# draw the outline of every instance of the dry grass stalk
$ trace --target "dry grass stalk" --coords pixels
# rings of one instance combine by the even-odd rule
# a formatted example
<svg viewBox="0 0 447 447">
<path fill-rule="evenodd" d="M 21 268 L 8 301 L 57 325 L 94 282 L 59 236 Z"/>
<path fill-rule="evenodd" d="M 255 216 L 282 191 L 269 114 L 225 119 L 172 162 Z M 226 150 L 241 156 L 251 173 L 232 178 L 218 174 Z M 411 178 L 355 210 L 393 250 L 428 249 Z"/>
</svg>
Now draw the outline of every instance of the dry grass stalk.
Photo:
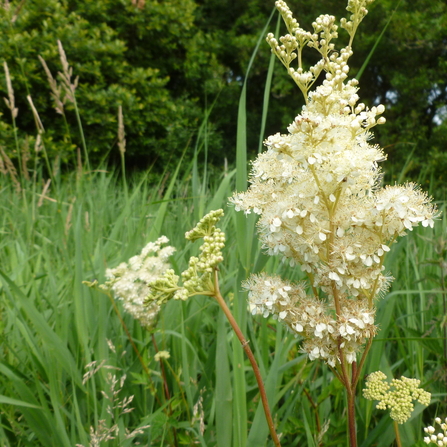
<svg viewBox="0 0 447 447">
<path fill-rule="evenodd" d="M 124 154 L 126 150 L 126 146 L 125 133 L 123 119 L 122 107 L 121 104 L 118 108 L 118 146 L 121 153 L 122 154 Z"/>
<path fill-rule="evenodd" d="M 60 167 L 60 161 L 61 157 L 59 153 L 57 154 L 56 155 L 53 164 L 53 177 L 57 177 L 58 173 L 59 175 Z"/>
<path fill-rule="evenodd" d="M 3 160 L 2 156 L 0 154 L 0 173 L 4 175 L 7 175 L 8 173 L 8 171 Z"/>
<path fill-rule="evenodd" d="M 141 11 L 144 8 L 145 4 L 145 0 L 132 0 L 132 5 L 133 5 L 140 9 Z"/>
<path fill-rule="evenodd" d="M 36 138 L 35 145 L 34 144 L 34 149 L 37 155 L 42 149 L 42 141 L 41 136 L 39 133 Z"/>
<path fill-rule="evenodd" d="M 77 174 L 78 178 L 82 176 L 83 172 L 83 168 L 82 159 L 81 150 L 78 146 L 77 149 Z"/>
<path fill-rule="evenodd" d="M 15 10 L 11 19 L 11 23 L 14 23 L 17 19 L 20 12 L 26 0 L 21 0 L 21 1 Z"/>
<path fill-rule="evenodd" d="M 0 154 L 6 167 L 7 171 L 10 175 L 12 180 L 15 185 L 17 193 L 21 191 L 21 186 L 19 181 L 18 178 L 17 172 L 13 163 L 4 150 L 0 145 Z"/>
<path fill-rule="evenodd" d="M 4 1 L 1 6 L 5 11 L 9 11 L 10 9 L 10 5 L 9 0 L 4 0 Z"/>
<path fill-rule="evenodd" d="M 43 188 L 42 193 L 38 202 L 37 207 L 38 207 L 42 206 L 43 202 L 44 199 L 48 199 L 50 198 L 46 197 L 46 194 L 49 189 L 51 183 L 51 179 L 48 179 Z"/>
<path fill-rule="evenodd" d="M 193 417 L 191 423 L 192 427 L 196 423 L 200 424 L 199 425 L 199 431 L 202 437 L 205 431 L 205 420 L 204 422 L 205 417 L 203 407 L 203 393 L 206 389 L 204 387 L 201 391 L 200 389 L 200 395 L 196 404 L 194 405 L 193 410 Z"/>
<path fill-rule="evenodd" d="M 14 92 L 7 63 L 6 64 L 6 60 L 4 63 L 4 67 L 6 82 L 7 86 L 8 96 L 9 99 L 4 98 L 4 100 L 7 106 L 11 111 L 11 113 L 14 120 L 17 116 L 18 112 L 18 110 L 15 106 L 15 101 Z"/>
<path fill-rule="evenodd" d="M 21 0 L 21 1 L 17 7 L 16 8 L 11 18 L 11 23 L 14 23 L 17 19 L 18 15 L 20 12 L 26 0 Z M 10 10 L 10 5 L 11 7 L 9 0 L 4 0 L 4 2 L 0 5 L 5 11 L 9 12 Z"/>
<path fill-rule="evenodd" d="M 134 396 L 124 397 L 122 400 L 118 395 L 123 389 L 126 378 L 125 374 L 119 378 L 115 375 L 111 373 L 107 373 L 106 381 L 109 386 L 108 392 L 101 390 L 101 393 L 108 403 L 107 410 L 111 417 L 112 426 L 109 428 L 105 420 L 99 420 L 96 428 L 90 426 L 90 440 L 89 447 L 100 447 L 101 443 L 114 439 L 120 434 L 120 430 L 117 418 L 125 414 L 132 412 L 133 408 L 129 408 Z M 87 372 L 83 378 L 83 384 L 87 383 L 96 373 L 102 369 L 108 369 L 120 371 L 120 368 L 115 367 L 105 364 L 105 359 L 99 363 L 94 361 L 86 365 Z M 131 439 L 140 434 L 144 434 L 144 430 L 151 426 L 147 425 L 137 428 L 131 432 L 125 427 L 124 439 Z M 76 447 L 85 447 L 81 444 L 76 444 Z M 140 444 L 136 441 L 135 445 Z"/>
<path fill-rule="evenodd" d="M 22 155 L 21 159 L 22 167 L 22 171 L 24 178 L 28 181 L 30 181 L 30 177 L 29 172 L 27 167 L 27 163 L 30 158 L 29 145 L 29 139 L 27 135 L 22 150 Z"/>
<path fill-rule="evenodd" d="M 87 232 L 91 231 L 90 230 L 90 228 L 89 213 L 87 210 L 85 213 L 85 227 L 84 227 Z M 109 346 L 110 348 L 110 343 Z"/>
<path fill-rule="evenodd" d="M 51 96 L 55 103 L 55 110 L 60 114 L 64 115 L 64 109 L 65 97 L 63 100 L 61 96 L 62 88 L 57 83 L 47 65 L 44 59 L 39 55 L 38 57 L 46 73 L 50 87 L 51 91 Z"/>
<path fill-rule="evenodd" d="M 66 219 L 64 228 L 65 236 L 68 236 L 68 233 L 72 225 L 71 221 L 72 219 L 72 214 L 75 201 L 76 201 L 76 197 L 74 197 L 71 202 L 69 206 L 69 208 Z"/>
<path fill-rule="evenodd" d="M 32 99 L 30 95 L 29 96 L 28 94 L 27 99 L 30 105 L 38 132 L 41 134 L 45 131 L 44 127 L 41 121 L 38 113 L 37 110 L 34 105 Z"/>
<path fill-rule="evenodd" d="M 58 72 L 58 76 L 61 78 L 63 87 L 65 92 L 65 99 L 68 99 L 70 102 L 75 103 L 75 91 L 78 85 L 78 77 L 75 78 L 74 82 L 70 81 L 73 73 L 72 67 L 70 67 L 64 50 L 61 42 L 58 39 L 58 49 L 60 56 L 61 63 L 63 68 L 63 72 Z"/>
</svg>

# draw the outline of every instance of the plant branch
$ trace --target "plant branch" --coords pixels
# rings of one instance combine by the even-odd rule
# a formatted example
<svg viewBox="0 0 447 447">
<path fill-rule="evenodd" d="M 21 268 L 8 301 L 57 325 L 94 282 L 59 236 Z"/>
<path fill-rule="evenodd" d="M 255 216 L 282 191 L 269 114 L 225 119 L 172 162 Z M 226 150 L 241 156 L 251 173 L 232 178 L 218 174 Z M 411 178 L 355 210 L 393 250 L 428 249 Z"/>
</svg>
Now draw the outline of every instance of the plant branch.
<svg viewBox="0 0 447 447">
<path fill-rule="evenodd" d="M 393 426 L 396 438 L 396 443 L 397 447 L 402 447 L 399 430 L 398 425 L 399 424 L 395 421 L 393 421 Z"/>
<path fill-rule="evenodd" d="M 269 427 L 270 433 L 276 447 L 280 447 L 281 445 L 275 429 L 269 406 L 267 397 L 260 371 L 254 356 L 250 348 L 248 343 L 232 314 L 221 294 L 219 289 L 218 276 L 218 271 L 215 267 L 214 274 L 214 296 L 227 318 L 238 338 L 246 354 L 249 359 L 253 369 L 258 385 L 265 414 L 267 422 Z"/>
</svg>

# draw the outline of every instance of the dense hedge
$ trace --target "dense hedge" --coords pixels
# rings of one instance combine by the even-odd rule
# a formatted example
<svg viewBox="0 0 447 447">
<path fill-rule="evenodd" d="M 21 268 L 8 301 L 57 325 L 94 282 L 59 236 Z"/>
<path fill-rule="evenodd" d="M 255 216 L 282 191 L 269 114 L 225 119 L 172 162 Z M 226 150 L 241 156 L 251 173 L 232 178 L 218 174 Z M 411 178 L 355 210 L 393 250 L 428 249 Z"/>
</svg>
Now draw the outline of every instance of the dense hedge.
<svg viewBox="0 0 447 447">
<path fill-rule="evenodd" d="M 75 114 L 71 103 L 66 103 L 67 128 L 62 117 L 56 113 L 45 73 L 38 59 L 39 54 L 45 59 L 54 76 L 62 69 L 57 49 L 57 39 L 61 41 L 79 84 L 76 93 L 91 158 L 98 161 L 111 150 L 110 161 L 117 160 L 117 108 L 122 104 L 127 136 L 127 161 L 141 168 L 153 163 L 161 171 L 170 161 L 177 161 L 186 146 L 193 152 L 200 126 L 208 115 L 206 130 L 209 161 L 222 166 L 224 157 L 233 160 L 235 140 L 238 98 L 250 56 L 274 6 L 274 1 L 256 0 L 235 1 L 227 0 L 98 0 L 94 2 L 77 0 L 37 0 L 24 2 L 16 0 L 0 10 L 0 53 L 10 68 L 18 109 L 19 142 L 31 146 L 37 130 L 25 95 L 31 94 L 46 130 L 44 137 L 50 155 L 60 154 L 63 160 L 73 160 L 74 149 L 81 145 Z M 377 142 L 386 147 L 390 157 L 390 176 L 400 173 L 411 152 L 412 156 L 408 172 L 413 179 L 422 173 L 443 183 L 447 169 L 446 141 L 447 89 L 447 5 L 443 0 L 413 0 L 378 0 L 373 3 L 356 39 L 356 52 L 351 61 L 351 73 L 355 76 L 391 18 L 362 76 L 360 97 L 369 105 L 385 103 L 388 123 L 376 130 Z M 277 62 L 271 95 L 266 134 L 283 130 L 298 112 L 302 104 L 300 93 Z M 248 145 L 253 154 L 257 150 L 264 88 L 270 52 L 267 44 L 261 46 L 251 71 L 248 94 Z M 315 17 L 322 13 L 331 13 L 339 18 L 345 15 L 345 1 L 290 0 L 289 4 L 303 26 L 309 29 Z M 0 109 L 0 143 L 12 154 L 15 147 L 9 110 L 2 102 Z M 4 74 L 0 72 L 0 95 L 7 96 Z M 270 31 L 275 29 L 276 17 L 269 25 Z"/>
<path fill-rule="evenodd" d="M 199 100 L 206 79 L 223 78 L 218 66 L 206 50 L 204 37 L 194 28 L 194 11 L 196 6 L 193 0 L 175 0 L 167 2 L 147 2 L 141 9 L 130 1 L 118 0 L 93 2 L 49 0 L 39 0 L 25 3 L 13 22 L 14 4 L 9 10 L 3 10 L 0 25 L 0 52 L 9 65 L 19 113 L 17 118 L 18 126 L 27 134 L 35 134 L 34 121 L 25 97 L 30 92 L 45 128 L 45 143 L 50 154 L 60 153 L 65 160 L 70 159 L 74 149 L 81 144 L 72 104 L 66 101 L 66 117 L 69 125 L 67 130 L 62 117 L 57 116 L 44 70 L 38 59 L 38 54 L 45 60 L 53 75 L 62 70 L 56 41 L 61 40 L 70 64 L 73 68 L 73 78 L 80 77 L 76 95 L 91 157 L 97 160 L 116 144 L 118 106 L 122 104 L 127 136 L 128 157 L 141 157 L 148 163 L 158 160 L 160 166 L 172 156 L 181 152 L 198 127 L 203 116 L 203 106 Z M 14 147 L 9 112 L 3 107 L 1 144 L 10 148 Z"/>
</svg>

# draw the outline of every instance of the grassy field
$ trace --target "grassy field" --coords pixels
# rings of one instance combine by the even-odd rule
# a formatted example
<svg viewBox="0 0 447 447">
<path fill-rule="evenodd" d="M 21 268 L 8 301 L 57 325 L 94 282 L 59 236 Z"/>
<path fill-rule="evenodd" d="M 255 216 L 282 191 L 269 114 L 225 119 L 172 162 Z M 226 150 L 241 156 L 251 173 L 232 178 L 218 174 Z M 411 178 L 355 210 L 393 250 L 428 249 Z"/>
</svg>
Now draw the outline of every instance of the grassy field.
<svg viewBox="0 0 447 447">
<path fill-rule="evenodd" d="M 207 143 L 206 132 L 201 133 L 193 158 L 179 161 L 179 170 L 158 177 L 150 172 L 124 176 L 124 155 L 121 171 L 88 169 L 86 144 L 83 168 L 71 174 L 51 175 L 51 187 L 46 181 L 54 160 L 47 160 L 45 169 L 35 164 L 27 180 L 25 168 L 18 177 L 0 174 L 0 446 L 13 447 L 131 446 L 183 446 L 255 447 L 272 446 L 253 371 L 217 302 L 205 295 L 168 303 L 162 310 L 155 331 L 149 332 L 123 310 L 122 302 L 86 286 L 83 281 L 105 282 L 105 271 L 138 254 L 146 244 L 165 234 L 177 250 L 170 261 L 177 274 L 186 268 L 191 255 L 197 255 L 198 243 L 186 243 L 183 236 L 210 210 L 224 208 L 225 214 L 220 226 L 228 238 L 220 271 L 220 289 L 257 358 L 282 446 L 346 446 L 347 418 L 343 388 L 323 362 L 311 362 L 300 350 L 300 341 L 275 320 L 250 316 L 241 283 L 251 273 L 266 271 L 299 281 L 302 272 L 262 253 L 256 235 L 256 222 L 228 206 L 228 197 L 247 186 L 245 84 L 241 96 L 238 122 L 236 170 L 207 171 L 197 158 L 206 159 Z M 423 387 L 433 395 L 429 409 L 417 405 L 411 419 L 399 429 L 403 446 L 423 446 L 423 427 L 432 423 L 434 416 L 447 417 L 446 255 L 447 249 L 445 211 L 434 227 L 417 229 L 394 245 L 385 265 L 395 279 L 390 290 L 378 304 L 377 321 L 379 329 L 365 366 L 365 374 L 380 370 L 390 378 L 404 376 L 421 379 Z M 359 446 L 387 447 L 394 445 L 393 423 L 387 412 L 375 410 L 374 403 L 359 397 L 357 404 Z M 264 134 L 273 65 L 273 55 L 266 90 L 260 143 Z M 439 210 L 445 210 L 445 202 L 438 202 Z M 156 355 L 167 350 L 169 358 Z M 359 394 L 365 382 L 360 380 Z"/>
<path fill-rule="evenodd" d="M 87 173 L 81 181 L 72 175 L 42 196 L 40 182 L 26 184 L 20 194 L 6 177 L 1 178 L 0 220 L 1 330 L 0 392 L 1 414 L 0 434 L 1 446 L 15 446 L 134 445 L 146 445 L 267 446 L 268 431 L 260 406 L 256 382 L 238 342 L 215 301 L 207 297 L 194 297 L 185 302 L 171 302 L 163 309 L 155 332 L 151 335 L 122 310 L 120 301 L 116 308 L 107 296 L 82 285 L 83 280 L 105 281 L 104 271 L 135 255 L 149 241 L 164 233 L 178 250 L 172 260 L 175 270 L 182 271 L 197 246 L 185 243 L 182 236 L 210 209 L 224 207 L 226 214 L 221 226 L 228 238 L 221 273 L 221 289 L 255 353 L 265 381 L 274 416 L 284 446 L 345 446 L 346 418 L 341 386 L 322 363 L 308 361 L 300 351 L 299 342 L 280 323 L 250 316 L 239 282 L 251 272 L 263 269 L 297 279 L 301 274 L 260 253 L 253 220 L 239 217 L 226 203 L 234 188 L 235 172 L 230 172 L 210 184 L 193 169 L 183 178 L 172 177 L 158 185 L 149 184 L 143 175 L 130 179 L 127 194 L 119 177 L 112 172 Z M 421 445 L 423 422 L 446 412 L 445 297 L 445 222 L 442 218 L 432 230 L 417 230 L 399 242 L 387 260 L 387 267 L 397 279 L 378 307 L 379 332 L 366 365 L 367 373 L 380 369 L 391 376 L 420 377 L 426 389 L 433 393 L 432 404 L 422 415 L 422 407 L 417 407 L 413 418 L 400 429 L 404 446 Z M 363 446 L 389 446 L 393 444 L 392 422 L 386 413 L 374 410 L 372 402 L 358 399 L 359 444 Z M 157 362 L 153 357 L 159 349 L 168 351 L 171 357 Z M 144 368 L 126 335 L 124 323 L 142 358 Z M 96 442 L 89 437 L 90 429 L 97 434 Z"/>
</svg>

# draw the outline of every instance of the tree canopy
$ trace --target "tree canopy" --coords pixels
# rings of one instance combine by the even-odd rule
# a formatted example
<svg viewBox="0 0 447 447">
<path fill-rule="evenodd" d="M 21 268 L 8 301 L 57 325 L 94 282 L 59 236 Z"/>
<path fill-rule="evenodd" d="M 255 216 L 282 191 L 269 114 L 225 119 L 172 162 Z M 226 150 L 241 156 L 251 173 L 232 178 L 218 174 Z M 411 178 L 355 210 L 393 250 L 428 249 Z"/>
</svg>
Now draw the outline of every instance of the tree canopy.
<svg viewBox="0 0 447 447">
<path fill-rule="evenodd" d="M 65 104 L 66 124 L 56 111 L 46 75 L 38 56 L 45 60 L 54 77 L 62 70 L 57 41 L 61 41 L 75 77 L 79 77 L 76 96 L 91 158 L 99 160 L 110 152 L 110 161 L 117 159 L 117 108 L 122 105 L 126 132 L 128 162 L 142 168 L 154 164 L 159 171 L 179 158 L 184 149 L 194 147 L 201 124 L 207 115 L 207 133 L 210 161 L 220 166 L 225 156 L 231 163 L 234 158 L 238 100 L 250 57 L 274 6 L 274 1 L 250 0 L 235 2 L 228 0 L 100 0 L 93 2 L 74 0 L 7 1 L 0 11 L 0 51 L 10 70 L 18 111 L 17 122 L 20 141 L 32 144 L 36 134 L 33 116 L 25 96 L 31 95 L 45 129 L 44 137 L 49 153 L 69 162 L 80 142 L 73 106 L 68 100 Z M 390 155 L 390 176 L 400 173 L 407 160 L 411 160 L 406 169 L 413 178 L 444 180 L 447 164 L 445 145 L 447 137 L 447 4 L 440 0 L 375 0 L 360 28 L 354 44 L 354 56 L 351 60 L 351 73 L 354 77 L 375 48 L 362 75 L 360 96 L 367 105 L 384 103 L 388 123 L 376 131 L 376 140 Z M 265 135 L 285 130 L 302 105 L 301 94 L 280 65 L 276 63 Z M 248 145 L 254 156 L 258 146 L 263 94 L 271 51 L 265 42 L 258 51 L 248 79 Z M 344 1 L 289 0 L 289 5 L 301 25 L 309 29 L 313 20 L 322 13 L 334 14 L 338 19 L 346 15 Z M 0 145 L 12 152 L 14 137 L 9 109 L 2 103 L 0 110 Z M 6 81 L 3 72 L 0 76 L 0 91 L 7 98 Z M 269 31 L 275 31 L 276 15 L 269 25 Z"/>
</svg>

